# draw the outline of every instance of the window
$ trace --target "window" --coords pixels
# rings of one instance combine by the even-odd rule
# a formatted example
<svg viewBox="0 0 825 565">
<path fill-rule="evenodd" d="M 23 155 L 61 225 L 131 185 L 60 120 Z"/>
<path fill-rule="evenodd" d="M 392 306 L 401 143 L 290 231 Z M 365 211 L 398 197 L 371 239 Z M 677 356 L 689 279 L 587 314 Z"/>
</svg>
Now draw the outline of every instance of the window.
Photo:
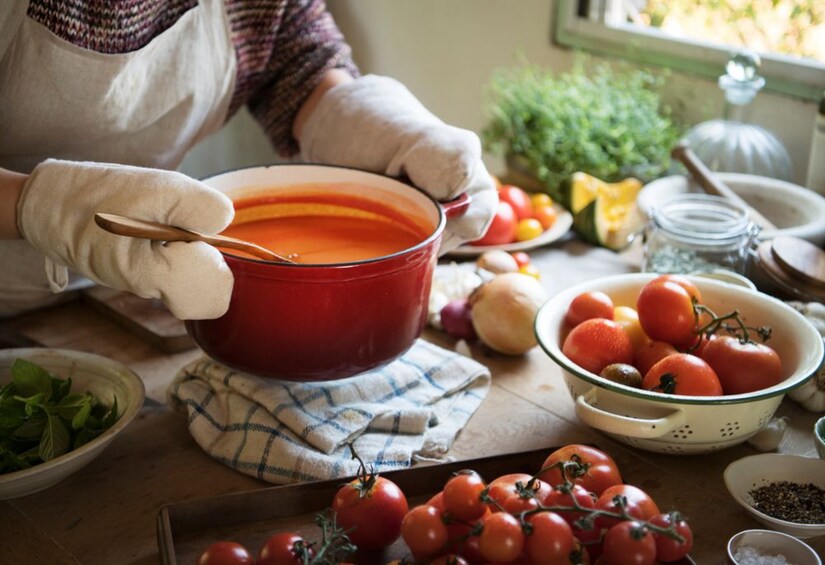
<svg viewBox="0 0 825 565">
<path fill-rule="evenodd" d="M 721 75 L 730 56 L 741 47 L 747 47 L 759 53 L 762 63 L 760 74 L 766 78 L 766 89 L 810 100 L 820 100 L 825 89 L 825 3 L 821 0 L 557 0 L 555 40 L 559 44 L 610 56 L 619 56 L 649 65 L 658 65 L 711 78 Z"/>
</svg>

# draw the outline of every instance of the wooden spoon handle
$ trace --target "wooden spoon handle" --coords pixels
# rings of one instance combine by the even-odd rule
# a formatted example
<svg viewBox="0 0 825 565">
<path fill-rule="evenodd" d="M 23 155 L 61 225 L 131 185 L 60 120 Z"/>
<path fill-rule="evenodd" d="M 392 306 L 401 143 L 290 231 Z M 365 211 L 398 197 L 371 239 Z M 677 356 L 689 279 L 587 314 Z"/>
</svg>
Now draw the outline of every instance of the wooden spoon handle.
<svg viewBox="0 0 825 565">
<path fill-rule="evenodd" d="M 96 213 L 94 219 L 98 226 L 111 233 L 123 236 L 147 239 L 154 241 L 170 241 L 188 242 L 201 241 L 214 246 L 235 249 L 247 252 L 259 258 L 274 262 L 295 263 L 292 261 L 256 244 L 225 236 L 204 234 L 176 226 L 169 225 L 108 213 Z"/>
<path fill-rule="evenodd" d="M 670 156 L 683 164 L 706 193 L 723 197 L 743 207 L 747 210 L 752 221 L 760 226 L 762 230 L 777 230 L 776 226 L 746 202 L 737 194 L 719 179 L 695 154 L 689 147 L 680 144 L 673 148 Z"/>
</svg>

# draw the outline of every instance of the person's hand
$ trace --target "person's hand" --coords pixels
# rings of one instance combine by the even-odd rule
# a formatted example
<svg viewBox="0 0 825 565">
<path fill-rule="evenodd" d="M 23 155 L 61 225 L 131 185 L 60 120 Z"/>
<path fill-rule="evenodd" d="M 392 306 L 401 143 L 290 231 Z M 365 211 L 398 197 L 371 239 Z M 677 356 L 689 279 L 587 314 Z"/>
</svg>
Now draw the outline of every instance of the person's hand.
<svg viewBox="0 0 825 565">
<path fill-rule="evenodd" d="M 326 92 L 301 128 L 298 139 L 302 157 L 306 161 L 359 168 L 396 177 L 406 175 L 413 183 L 440 201 L 446 201 L 466 192 L 472 197 L 470 207 L 464 215 L 450 220 L 440 250 L 442 254 L 465 242 L 481 238 L 490 223 L 497 207 L 497 194 L 493 179 L 484 166 L 479 138 L 474 132 L 447 125 L 427 110 L 406 87 L 392 78 L 369 75 L 336 86 Z"/>
<path fill-rule="evenodd" d="M 202 183 L 176 172 L 119 165 L 55 160 L 46 160 L 35 168 L 24 186 L 18 202 L 17 220 L 19 231 L 28 242 L 46 256 L 46 266 L 53 291 L 65 289 L 69 268 L 109 287 L 126 290 L 145 298 L 160 298 L 178 319 L 203 319 L 220 317 L 227 311 L 234 281 L 232 274 L 218 250 L 205 243 L 162 243 L 110 234 L 96 225 L 93 217 L 96 212 L 114 213 L 212 234 L 222 231 L 232 220 L 234 211 L 231 201 L 224 195 Z"/>
</svg>

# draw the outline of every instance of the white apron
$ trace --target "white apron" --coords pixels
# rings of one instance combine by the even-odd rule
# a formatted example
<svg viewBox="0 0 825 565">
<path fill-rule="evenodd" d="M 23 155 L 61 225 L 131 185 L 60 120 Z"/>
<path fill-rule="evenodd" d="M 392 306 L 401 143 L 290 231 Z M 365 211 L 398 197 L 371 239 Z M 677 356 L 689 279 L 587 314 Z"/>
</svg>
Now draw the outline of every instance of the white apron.
<svg viewBox="0 0 825 565">
<path fill-rule="evenodd" d="M 109 162 L 174 170 L 192 145 L 223 126 L 235 84 L 236 60 L 222 0 L 202 0 L 174 24 L 141 49 L 123 54 L 102 54 L 74 46 L 26 16 L 28 0 L 4 0 L 0 15 L 0 167 L 27 174 L 41 161 L 50 157 L 74 160 Z M 0 240 L 0 318 L 58 301 L 61 297 L 52 293 L 46 276 L 45 257 L 23 240 Z M 86 280 L 74 276 L 74 287 Z"/>
</svg>

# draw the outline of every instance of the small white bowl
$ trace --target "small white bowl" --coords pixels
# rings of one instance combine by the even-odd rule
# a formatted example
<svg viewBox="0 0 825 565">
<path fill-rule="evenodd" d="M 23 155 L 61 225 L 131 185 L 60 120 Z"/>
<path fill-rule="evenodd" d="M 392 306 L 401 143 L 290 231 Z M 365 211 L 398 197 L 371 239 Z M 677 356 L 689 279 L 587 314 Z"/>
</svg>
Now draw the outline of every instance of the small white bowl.
<svg viewBox="0 0 825 565">
<path fill-rule="evenodd" d="M 736 501 L 757 520 L 771 529 L 786 533 L 802 539 L 825 535 L 825 523 L 815 524 L 807 524 L 791 522 L 771 517 L 753 507 L 753 499 L 750 493 L 753 489 L 780 481 L 785 481 L 802 484 L 813 484 L 825 490 L 825 461 L 820 459 L 786 454 L 767 453 L 742 458 L 728 465 L 723 474 L 727 488 Z"/>
<path fill-rule="evenodd" d="M 776 557 L 781 556 L 785 558 L 787 562 L 796 565 L 822 565 L 822 562 L 813 549 L 805 543 L 794 537 L 780 532 L 754 529 L 739 532 L 730 539 L 727 547 L 728 557 L 731 564 L 736 565 L 741 563 L 734 558 L 740 548 L 750 547 L 762 554 Z"/>
<path fill-rule="evenodd" d="M 759 239 L 766 240 L 781 235 L 798 237 L 810 241 L 819 246 L 825 244 L 825 197 L 807 188 L 784 181 L 767 177 L 734 173 L 717 173 L 718 178 L 758 211 L 777 226 L 777 230 L 760 232 Z M 689 192 L 702 192 L 698 185 L 683 175 L 672 175 L 655 180 L 645 185 L 637 196 L 637 203 L 642 213 L 649 218 L 651 210 L 662 202 L 675 196 Z"/>
<path fill-rule="evenodd" d="M 61 456 L 27 469 L 0 475 L 0 500 L 23 496 L 37 492 L 52 486 L 86 465 L 96 458 L 111 441 L 124 429 L 140 410 L 145 397 L 145 390 L 142 380 L 124 365 L 97 355 L 69 350 L 41 348 L 0 349 L 0 385 L 10 381 L 10 368 L 15 359 L 22 358 L 37 364 L 61 379 L 72 378 L 72 392 L 90 391 L 104 404 L 110 406 L 116 396 L 119 415 L 118 420 L 98 437 L 86 444 Z"/>
</svg>

